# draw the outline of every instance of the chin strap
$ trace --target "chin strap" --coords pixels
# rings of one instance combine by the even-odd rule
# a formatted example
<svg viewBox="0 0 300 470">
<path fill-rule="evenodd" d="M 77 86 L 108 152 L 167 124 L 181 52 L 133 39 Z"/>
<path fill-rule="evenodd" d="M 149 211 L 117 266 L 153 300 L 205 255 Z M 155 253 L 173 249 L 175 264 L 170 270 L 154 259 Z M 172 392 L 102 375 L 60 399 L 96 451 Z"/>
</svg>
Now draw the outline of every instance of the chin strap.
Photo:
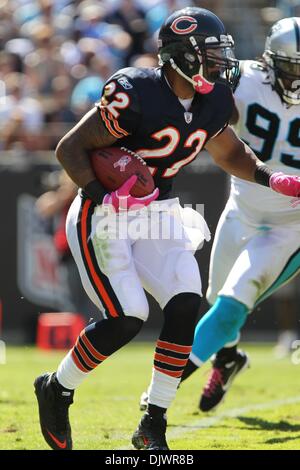
<svg viewBox="0 0 300 470">
<path fill-rule="evenodd" d="M 176 64 L 172 58 L 170 58 L 170 63 L 172 68 L 180 75 L 187 80 L 188 80 L 194 87 L 195 83 L 192 79 L 182 72 L 182 71 Z"/>
<path fill-rule="evenodd" d="M 182 72 L 182 71 L 176 64 L 172 58 L 170 60 L 171 67 L 181 76 L 192 84 L 196 92 L 200 93 L 201 94 L 205 94 L 209 93 L 213 90 L 214 86 L 214 83 L 210 82 L 203 77 L 203 75 L 201 75 L 200 71 L 202 71 L 203 66 L 201 65 L 199 72 L 199 74 L 195 75 L 191 78 Z"/>
</svg>

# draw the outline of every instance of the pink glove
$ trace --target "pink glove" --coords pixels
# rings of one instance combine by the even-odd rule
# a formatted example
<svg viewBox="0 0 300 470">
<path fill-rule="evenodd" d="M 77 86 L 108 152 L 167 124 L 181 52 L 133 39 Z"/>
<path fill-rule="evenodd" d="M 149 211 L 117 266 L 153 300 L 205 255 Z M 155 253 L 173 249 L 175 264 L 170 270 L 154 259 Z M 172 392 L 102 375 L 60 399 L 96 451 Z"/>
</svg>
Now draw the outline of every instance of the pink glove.
<svg viewBox="0 0 300 470">
<path fill-rule="evenodd" d="M 281 172 L 276 172 L 271 175 L 270 180 L 270 187 L 275 191 L 284 195 L 293 197 L 297 198 L 300 197 L 300 177 L 293 175 L 287 175 Z"/>
<path fill-rule="evenodd" d="M 122 186 L 115 191 L 109 194 L 106 194 L 103 199 L 103 204 L 109 204 L 113 206 L 116 212 L 141 209 L 141 208 L 149 205 L 152 201 L 156 200 L 159 194 L 159 189 L 157 188 L 150 194 L 144 197 L 139 197 L 137 198 L 130 195 L 130 191 L 135 184 L 137 180 L 137 175 L 132 175 Z"/>
</svg>

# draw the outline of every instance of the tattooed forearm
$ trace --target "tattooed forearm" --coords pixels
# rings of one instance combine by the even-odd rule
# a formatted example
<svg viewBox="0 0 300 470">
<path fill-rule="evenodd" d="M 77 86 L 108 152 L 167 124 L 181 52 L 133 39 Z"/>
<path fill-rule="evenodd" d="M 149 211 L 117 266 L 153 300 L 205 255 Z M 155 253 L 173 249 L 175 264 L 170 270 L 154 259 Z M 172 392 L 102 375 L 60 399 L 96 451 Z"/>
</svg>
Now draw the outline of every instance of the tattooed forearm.
<svg viewBox="0 0 300 470">
<path fill-rule="evenodd" d="M 90 150 L 98 148 L 105 147 L 112 145 L 116 140 L 106 129 L 102 122 L 98 109 L 96 107 L 90 111 L 62 138 L 57 147 L 56 152 L 56 156 L 72 180 L 80 187 L 83 187 L 96 178 L 90 164 L 88 153 Z"/>
</svg>

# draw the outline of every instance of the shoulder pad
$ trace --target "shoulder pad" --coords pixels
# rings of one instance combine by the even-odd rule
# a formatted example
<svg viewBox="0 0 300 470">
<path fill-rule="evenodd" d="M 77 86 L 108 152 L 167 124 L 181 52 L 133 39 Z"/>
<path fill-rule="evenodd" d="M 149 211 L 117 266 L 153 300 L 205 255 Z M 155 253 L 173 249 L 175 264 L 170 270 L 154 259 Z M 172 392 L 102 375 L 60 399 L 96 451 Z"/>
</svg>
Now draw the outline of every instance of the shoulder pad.
<svg viewBox="0 0 300 470">
<path fill-rule="evenodd" d="M 97 105 L 100 111 L 102 119 L 108 131 L 116 138 L 122 138 L 134 132 L 138 125 L 140 120 L 140 106 L 138 92 L 136 86 L 136 81 L 131 71 L 138 69 L 128 68 L 119 71 L 109 78 L 104 86 L 102 96 L 100 101 Z"/>
<path fill-rule="evenodd" d="M 262 76 L 259 74 L 267 72 L 267 70 L 263 62 L 251 60 L 245 60 L 243 61 L 242 62 L 241 71 L 241 75 L 244 76 Z"/>
</svg>

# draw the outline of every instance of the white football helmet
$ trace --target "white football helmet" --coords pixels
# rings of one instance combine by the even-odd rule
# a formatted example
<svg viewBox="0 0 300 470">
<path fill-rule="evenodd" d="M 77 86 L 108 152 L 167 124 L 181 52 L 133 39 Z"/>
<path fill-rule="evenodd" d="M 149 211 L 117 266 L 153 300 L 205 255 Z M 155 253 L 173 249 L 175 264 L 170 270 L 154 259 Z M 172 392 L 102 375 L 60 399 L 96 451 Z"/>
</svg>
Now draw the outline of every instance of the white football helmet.
<svg viewBox="0 0 300 470">
<path fill-rule="evenodd" d="M 272 27 L 266 40 L 265 49 L 263 56 L 268 68 L 271 82 L 275 89 L 281 97 L 283 101 L 291 105 L 295 105 L 300 104 L 300 17 L 292 17 L 290 18 L 285 18 L 275 23 Z"/>
</svg>

